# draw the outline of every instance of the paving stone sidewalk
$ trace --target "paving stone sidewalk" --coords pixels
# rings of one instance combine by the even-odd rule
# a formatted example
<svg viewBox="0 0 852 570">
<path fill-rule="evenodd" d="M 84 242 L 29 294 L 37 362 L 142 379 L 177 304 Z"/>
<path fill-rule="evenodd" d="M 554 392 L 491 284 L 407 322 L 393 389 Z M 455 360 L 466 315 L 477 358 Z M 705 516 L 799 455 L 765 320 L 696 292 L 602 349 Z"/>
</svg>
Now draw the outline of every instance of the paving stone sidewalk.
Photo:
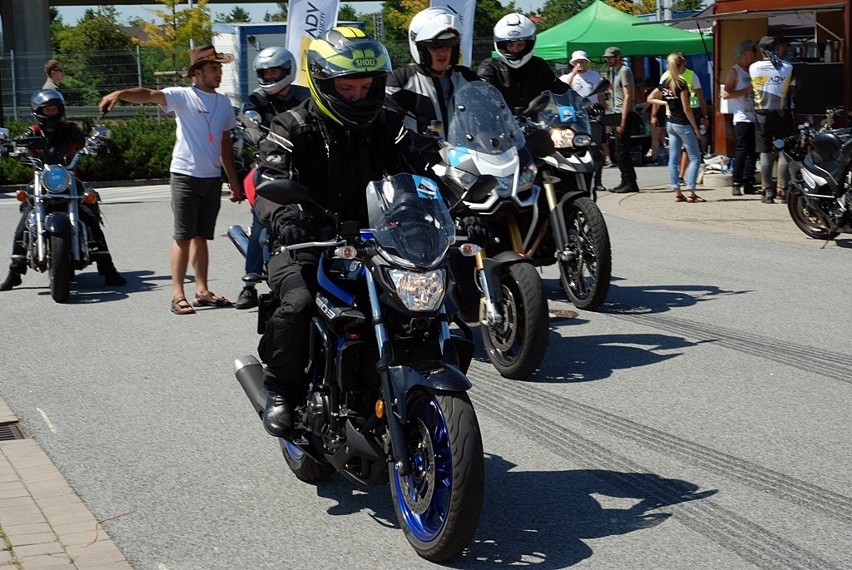
<svg viewBox="0 0 852 570">
<path fill-rule="evenodd" d="M 96 519 L 34 440 L 24 438 L 0 441 L 0 549 L 0 568 L 31 570 L 46 568 L 53 569 L 108 570 L 133 570 L 131 566 Z M 18 421 L 4 401 L 0 400 L 0 426 L 6 431 L 14 430 Z"/>
</svg>

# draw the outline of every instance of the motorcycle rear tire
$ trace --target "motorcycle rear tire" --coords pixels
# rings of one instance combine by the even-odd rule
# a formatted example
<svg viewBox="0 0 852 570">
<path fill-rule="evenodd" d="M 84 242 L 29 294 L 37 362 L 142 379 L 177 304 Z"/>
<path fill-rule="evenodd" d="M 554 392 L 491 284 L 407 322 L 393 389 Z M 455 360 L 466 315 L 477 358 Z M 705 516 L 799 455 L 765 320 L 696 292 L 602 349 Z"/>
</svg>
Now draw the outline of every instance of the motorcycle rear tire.
<svg viewBox="0 0 852 570">
<path fill-rule="evenodd" d="M 813 239 L 826 240 L 833 239 L 839 235 L 840 231 L 831 231 L 825 226 L 821 216 L 812 211 L 812 206 L 809 205 L 804 197 L 799 192 L 791 191 L 787 200 L 788 210 L 795 225 L 804 233 Z"/>
<path fill-rule="evenodd" d="M 503 300 L 500 310 L 505 322 L 498 327 L 480 326 L 484 348 L 491 363 L 502 376 L 511 379 L 526 379 L 537 370 L 543 359 L 548 345 L 549 325 L 548 305 L 544 293 L 541 279 L 534 266 L 528 263 L 516 263 L 507 266 L 500 276 Z"/>
<path fill-rule="evenodd" d="M 408 445 L 408 455 L 412 469 L 410 474 L 402 476 L 394 465 L 391 469 L 390 482 L 392 499 L 397 518 L 409 543 L 422 558 L 438 563 L 446 561 L 457 556 L 468 546 L 477 528 L 484 499 L 484 481 L 485 475 L 483 449 L 480 430 L 474 409 L 466 393 L 444 393 L 422 388 L 409 391 L 406 404 L 407 422 L 403 427 Z"/>
<path fill-rule="evenodd" d="M 335 469 L 330 463 L 318 461 L 308 454 L 297 445 L 291 441 L 281 438 L 279 438 L 282 453 L 288 466 L 298 479 L 307 483 L 318 483 L 327 480 L 335 473 Z"/>
<path fill-rule="evenodd" d="M 579 309 L 594 311 L 602 305 L 607 297 L 610 284 L 612 259 L 611 245 L 606 224 L 602 213 L 594 201 L 585 197 L 579 197 L 565 204 L 565 220 L 568 233 L 568 247 L 575 255 L 573 261 L 560 261 L 559 265 L 561 285 L 572 303 Z"/>
<path fill-rule="evenodd" d="M 49 236 L 50 260 L 48 271 L 51 297 L 56 303 L 65 303 L 68 299 L 70 295 L 70 283 L 73 272 L 71 262 L 71 236 L 62 234 L 53 234 Z"/>
</svg>

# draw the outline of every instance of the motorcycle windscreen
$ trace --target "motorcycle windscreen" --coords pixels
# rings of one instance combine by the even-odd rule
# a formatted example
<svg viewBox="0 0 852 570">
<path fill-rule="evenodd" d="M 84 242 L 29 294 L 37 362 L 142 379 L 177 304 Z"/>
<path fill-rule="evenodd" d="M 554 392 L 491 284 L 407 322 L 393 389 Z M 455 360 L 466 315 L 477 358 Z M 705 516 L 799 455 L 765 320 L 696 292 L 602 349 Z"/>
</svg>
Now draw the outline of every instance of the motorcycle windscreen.
<svg viewBox="0 0 852 570">
<path fill-rule="evenodd" d="M 405 267 L 427 269 L 437 265 L 444 257 L 455 238 L 453 221 L 435 182 L 429 178 L 408 174 L 398 174 L 368 184 L 366 191 L 370 226 L 380 250 Z"/>
<path fill-rule="evenodd" d="M 556 127 L 572 127 L 576 132 L 591 133 L 590 120 L 585 104 L 584 99 L 571 89 L 563 94 L 555 94 L 549 91 L 544 92 L 550 96 L 550 103 L 538 114 L 538 120 L 551 128 Z"/>
<path fill-rule="evenodd" d="M 496 155 L 501 154 L 512 148 L 522 148 L 525 144 L 524 135 L 499 91 L 487 82 L 475 81 L 463 85 L 453 96 L 448 108 L 450 113 L 447 142 L 455 147 L 462 147 L 479 153 Z"/>
</svg>

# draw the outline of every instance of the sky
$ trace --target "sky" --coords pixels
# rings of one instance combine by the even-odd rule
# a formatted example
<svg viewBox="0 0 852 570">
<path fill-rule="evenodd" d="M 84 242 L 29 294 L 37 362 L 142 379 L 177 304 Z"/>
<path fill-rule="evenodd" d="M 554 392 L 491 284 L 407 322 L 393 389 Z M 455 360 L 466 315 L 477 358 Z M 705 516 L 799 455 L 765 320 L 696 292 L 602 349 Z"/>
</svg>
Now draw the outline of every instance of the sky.
<svg viewBox="0 0 852 570">
<path fill-rule="evenodd" d="M 264 16 L 267 12 L 272 13 L 277 11 L 277 5 L 273 2 L 270 3 L 214 3 L 208 4 L 212 15 L 223 14 L 229 14 L 235 6 L 240 6 L 252 16 L 252 21 L 262 22 Z M 151 20 L 155 17 L 145 8 L 157 8 L 157 5 L 151 4 L 143 6 L 120 5 L 115 6 L 119 16 L 119 23 L 126 24 L 129 18 L 138 17 Z M 78 6 L 58 6 L 58 11 L 66 25 L 75 25 L 82 16 L 87 8 Z M 380 10 L 382 2 L 354 2 L 350 3 L 358 13 L 372 13 Z M 544 4 L 544 0 L 516 0 L 516 4 L 525 11 L 539 8 Z M 341 5 L 346 4 L 345 0 L 341 0 Z"/>
</svg>

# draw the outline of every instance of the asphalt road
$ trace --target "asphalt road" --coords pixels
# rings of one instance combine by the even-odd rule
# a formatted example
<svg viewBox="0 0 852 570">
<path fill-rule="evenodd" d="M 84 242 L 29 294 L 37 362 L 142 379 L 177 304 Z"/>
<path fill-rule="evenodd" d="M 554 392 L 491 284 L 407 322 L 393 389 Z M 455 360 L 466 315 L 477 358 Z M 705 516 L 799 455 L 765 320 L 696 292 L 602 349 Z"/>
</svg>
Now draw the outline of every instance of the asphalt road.
<svg viewBox="0 0 852 570">
<path fill-rule="evenodd" d="M 614 251 L 612 288 L 603 312 L 551 318 L 550 348 L 542 371 L 525 383 L 498 378 L 479 350 L 470 374 L 486 452 L 486 504 L 473 544 L 454 567 L 741 568 L 852 568 L 852 476 L 848 465 L 852 452 L 852 367 L 849 251 L 667 226 L 607 216 Z M 266 435 L 232 374 L 232 359 L 256 350 L 255 310 L 203 309 L 193 316 L 174 316 L 168 311 L 171 216 L 165 187 L 102 189 L 107 238 L 129 285 L 117 291 L 104 287 L 92 268 L 79 274 L 70 304 L 57 305 L 49 298 L 46 275 L 28 273 L 21 287 L 0 294 L 0 394 L 61 471 L 136 568 L 148 570 L 260 568 L 425 568 L 435 566 L 417 558 L 397 526 L 387 487 L 358 489 L 338 476 L 318 487 L 301 483 L 288 471 L 274 439 Z M 223 234 L 211 244 L 211 289 L 234 300 L 239 292 L 243 260 Z M 0 248 L 7 248 L 18 213 L 10 195 L 0 195 Z M 249 221 L 248 207 L 223 202 L 218 230 Z M 551 310 L 570 310 L 551 267 L 543 272 Z"/>
</svg>

